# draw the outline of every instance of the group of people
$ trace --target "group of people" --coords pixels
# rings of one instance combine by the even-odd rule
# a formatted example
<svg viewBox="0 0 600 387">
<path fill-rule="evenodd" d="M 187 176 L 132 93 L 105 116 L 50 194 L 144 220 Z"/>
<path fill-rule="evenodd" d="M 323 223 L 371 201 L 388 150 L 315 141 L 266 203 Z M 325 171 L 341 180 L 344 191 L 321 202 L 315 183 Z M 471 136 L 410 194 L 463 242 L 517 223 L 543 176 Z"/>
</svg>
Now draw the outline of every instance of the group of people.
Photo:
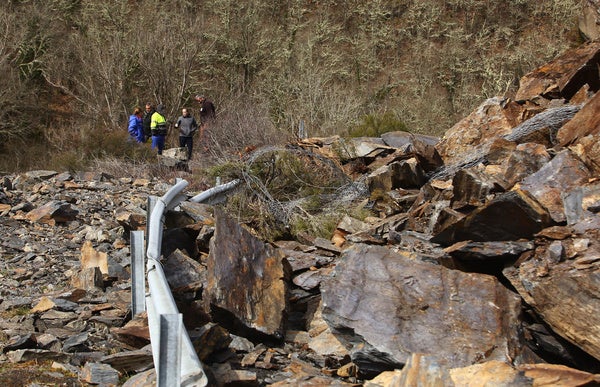
<svg viewBox="0 0 600 387">
<path fill-rule="evenodd" d="M 140 107 L 135 107 L 133 113 L 129 118 L 128 130 L 131 141 L 135 141 L 139 143 L 145 143 L 151 138 L 151 148 L 156 150 L 160 156 L 165 148 L 165 140 L 168 133 L 169 124 L 165 117 L 164 108 L 162 104 L 157 105 L 155 109 L 151 103 L 146 103 L 145 110 L 143 113 Z M 174 126 L 179 130 L 179 146 L 187 148 L 187 159 L 191 161 L 192 155 L 194 134 L 198 131 L 200 132 L 199 137 L 200 141 L 205 141 L 205 130 L 216 117 L 216 111 L 213 103 L 205 97 L 201 95 L 196 95 L 194 99 L 200 104 L 199 115 L 199 124 L 187 108 L 182 108 L 182 114 L 177 120 Z"/>
</svg>

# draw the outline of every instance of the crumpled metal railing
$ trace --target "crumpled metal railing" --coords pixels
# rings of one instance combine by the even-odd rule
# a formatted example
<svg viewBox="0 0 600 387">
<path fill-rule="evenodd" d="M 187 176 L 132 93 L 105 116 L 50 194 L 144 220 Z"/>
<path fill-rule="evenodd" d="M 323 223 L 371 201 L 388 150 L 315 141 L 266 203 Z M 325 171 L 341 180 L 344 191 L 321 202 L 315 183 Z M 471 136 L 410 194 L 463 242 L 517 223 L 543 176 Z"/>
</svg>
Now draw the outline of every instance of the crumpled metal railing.
<svg viewBox="0 0 600 387">
<path fill-rule="evenodd" d="M 177 205 L 181 201 L 180 192 L 189 184 L 184 179 L 177 183 L 162 197 L 158 199 L 151 213 L 148 230 L 146 271 L 149 292 L 146 297 L 146 302 L 150 335 L 155 366 L 159 380 L 161 371 L 159 359 L 166 349 L 161 347 L 160 343 L 161 329 L 161 315 L 175 315 L 179 313 L 160 262 L 163 225 L 163 215 L 166 208 Z M 182 329 L 181 334 L 180 359 L 180 386 L 199 386 L 203 387 L 208 385 L 208 379 L 186 331 Z"/>
<path fill-rule="evenodd" d="M 164 336 L 161 340 L 161 324 L 170 319 L 160 318 L 166 316 L 170 317 L 180 315 L 176 305 L 160 262 L 164 211 L 178 207 L 181 202 L 188 199 L 180 193 L 188 186 L 188 182 L 184 180 L 178 180 L 176 184 L 168 190 L 163 197 L 157 199 L 149 213 L 147 232 L 146 267 L 146 276 L 149 291 L 146 295 L 146 305 L 154 363 L 158 378 L 158 385 L 173 386 L 178 384 L 182 386 L 194 386 L 203 387 L 208 385 L 208 378 L 204 371 L 203 366 L 185 329 L 181 329 L 181 337 L 177 339 L 175 343 L 167 343 L 166 346 L 179 348 L 180 352 L 175 354 L 176 360 L 166 363 L 160 360 L 169 352 L 163 347 Z M 189 199 L 190 201 L 200 203 L 213 203 L 225 200 L 227 195 L 239 184 L 239 179 L 228 183 L 216 186 Z M 163 370 L 159 368 L 164 367 L 179 365 L 179 372 L 172 372 L 168 375 L 175 375 L 176 380 L 170 379 L 165 381 Z M 162 335 L 166 335 L 163 327 Z"/>
</svg>

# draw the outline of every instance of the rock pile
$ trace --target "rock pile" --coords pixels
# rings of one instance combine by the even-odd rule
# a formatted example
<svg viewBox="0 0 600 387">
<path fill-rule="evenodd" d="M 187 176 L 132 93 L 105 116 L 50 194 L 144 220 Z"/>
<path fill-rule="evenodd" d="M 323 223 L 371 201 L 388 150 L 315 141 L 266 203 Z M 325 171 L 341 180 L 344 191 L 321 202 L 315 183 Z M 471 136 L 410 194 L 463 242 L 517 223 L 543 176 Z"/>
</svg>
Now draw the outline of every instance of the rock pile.
<svg viewBox="0 0 600 387">
<path fill-rule="evenodd" d="M 164 270 L 195 348 L 214 385 L 361 385 L 368 386 L 441 385 L 600 385 L 600 182 L 597 178 L 600 166 L 600 121 L 596 114 L 600 100 L 600 43 L 590 43 L 569 52 L 524 77 L 514 98 L 491 98 L 439 139 L 400 132 L 387 133 L 380 138 L 342 139 L 306 139 L 297 144 L 318 156 L 340 159 L 347 174 L 364 183 L 371 195 L 357 203 L 372 214 L 362 220 L 344 216 L 330 241 L 304 235 L 296 240 L 265 243 L 219 208 L 187 201 L 166 214 L 162 248 Z M 100 173 L 77 175 L 39 171 L 3 178 L 0 199 L 1 254 L 0 317 L 3 362 L 53 361 L 47 377 L 59 378 L 58 369 L 72 373 L 62 374 L 62 382 L 113 385 L 147 385 L 155 382 L 145 315 L 130 316 L 129 251 L 128 232 L 144 228 L 147 195 L 162 195 L 169 187 L 154 180 L 115 179 Z"/>
</svg>

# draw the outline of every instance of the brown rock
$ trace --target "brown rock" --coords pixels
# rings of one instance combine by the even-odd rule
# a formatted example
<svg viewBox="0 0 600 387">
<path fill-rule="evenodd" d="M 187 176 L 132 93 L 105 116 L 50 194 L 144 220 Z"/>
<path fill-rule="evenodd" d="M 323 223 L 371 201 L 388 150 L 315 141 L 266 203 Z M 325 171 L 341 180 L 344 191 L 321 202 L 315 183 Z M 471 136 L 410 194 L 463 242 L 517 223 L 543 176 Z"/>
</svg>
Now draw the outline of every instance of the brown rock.
<svg viewBox="0 0 600 387">
<path fill-rule="evenodd" d="M 559 387 L 582 386 L 591 386 L 600 384 L 600 375 L 586 372 L 570 368 L 566 366 L 557 364 L 524 364 L 516 366 L 517 370 L 524 374 L 524 376 L 532 380 L 534 386 L 555 386 Z"/>
<path fill-rule="evenodd" d="M 147 318 L 147 314 L 145 312 L 136 314 L 131 321 L 130 321 L 121 328 L 111 328 L 111 332 L 117 336 L 122 341 L 130 344 L 136 347 L 140 348 L 148 344 L 150 340 L 150 336 Z"/>
<path fill-rule="evenodd" d="M 127 232 L 131 231 L 140 230 L 145 230 L 146 224 L 146 213 L 142 210 L 138 208 L 135 210 L 130 210 L 119 208 L 116 212 L 115 216 L 116 220 L 120 225 L 124 227 Z"/>
<path fill-rule="evenodd" d="M 596 93 L 571 120 L 559 129 L 556 136 L 560 146 L 565 146 L 575 144 L 581 139 L 589 135 L 595 135 L 600 133 L 600 118 L 597 113 L 600 108 L 600 93 Z"/>
<path fill-rule="evenodd" d="M 44 205 L 33 210 L 27 213 L 26 218 L 32 222 L 54 225 L 57 223 L 63 223 L 71 221 L 75 219 L 78 213 L 78 211 L 72 208 L 70 204 L 65 202 L 53 200 Z"/>
<path fill-rule="evenodd" d="M 448 370 L 440 365 L 434 356 L 417 353 L 413 353 L 408 360 L 405 366 L 398 374 L 393 376 L 393 382 L 388 386 L 412 386 L 435 387 L 440 387 L 453 386 L 450 381 L 450 376 Z"/>
<path fill-rule="evenodd" d="M 71 285 L 76 288 L 87 290 L 98 289 L 104 289 L 104 282 L 102 277 L 102 273 L 99 267 L 91 267 L 86 269 L 82 269 L 74 273 L 74 274 L 71 278 Z"/>
<path fill-rule="evenodd" d="M 101 360 L 101 362 L 109 365 L 121 372 L 128 373 L 135 372 L 139 372 L 153 366 L 153 356 L 151 351 L 148 347 L 140 350 L 126 351 L 104 356 Z"/>
<path fill-rule="evenodd" d="M 492 98 L 487 100 L 468 116 L 456 124 L 445 133 L 443 138 L 436 146 L 436 148 L 446 164 L 452 164 L 456 162 L 464 161 L 465 156 L 472 154 L 474 147 L 486 142 L 495 137 L 499 137 L 511 133 L 511 129 L 524 120 L 521 114 L 524 109 L 517 104 L 501 98 Z"/>
<path fill-rule="evenodd" d="M 530 193 L 542 205 L 546 208 L 554 221 L 559 223 L 566 220 L 565 212 L 563 202 L 563 196 L 576 189 L 587 182 L 590 175 L 589 171 L 583 163 L 569 151 L 565 150 L 557 154 L 551 161 L 517 185 L 521 189 Z"/>
<path fill-rule="evenodd" d="M 492 276 L 461 272 L 407 258 L 384 247 L 357 245 L 345 251 L 335 270 L 335 275 L 322 283 L 323 315 L 335 331 L 355 332 L 354 340 L 360 337 L 380 353 L 386 354 L 397 362 L 405 363 L 412 353 L 432 353 L 440 364 L 452 367 L 469 365 L 486 359 L 508 361 L 517 357 L 521 350 L 516 329 L 520 308 L 520 299 L 507 290 Z"/>
<path fill-rule="evenodd" d="M 600 133 L 598 134 L 588 135 L 578 140 L 576 144 L 569 146 L 569 149 L 581 159 L 594 175 L 600 174 Z"/>
<path fill-rule="evenodd" d="M 248 328 L 265 334 L 283 338 L 284 315 L 287 309 L 287 286 L 286 281 L 289 277 L 290 268 L 285 266 L 282 253 L 259 240 L 247 230 L 223 213 L 217 211 L 215 235 L 211 243 L 210 253 L 207 262 L 207 283 L 204 296 L 207 310 L 217 307 L 230 313 Z M 230 325 L 232 321 L 230 316 L 227 320 L 219 322 Z"/>
<path fill-rule="evenodd" d="M 102 274 L 108 274 L 108 257 L 107 253 L 98 251 L 94 249 L 90 241 L 85 241 L 81 249 L 81 255 L 80 259 L 82 270 L 93 268 L 98 268 Z"/>
<path fill-rule="evenodd" d="M 517 240 L 522 238 L 529 239 L 542 229 L 551 225 L 552 221 L 546 210 L 527 192 L 514 188 L 512 191 L 500 194 L 487 204 L 475 210 L 465 217 L 447 227 L 431 238 L 431 242 L 447 245 L 466 240 L 479 241 L 498 241 Z"/>
<path fill-rule="evenodd" d="M 600 316 L 593 311 L 600 310 L 600 262 L 593 263 L 582 270 L 577 270 L 575 262 L 569 260 L 554 264 L 546 259 L 530 259 L 520 264 L 518 268 L 507 268 L 503 272 L 526 302 L 533 307 L 546 323 L 550 325 L 553 331 L 596 358 L 600 361 Z"/>
<path fill-rule="evenodd" d="M 488 195 L 497 192 L 502 192 L 503 188 L 496 180 L 478 168 L 470 168 L 458 171 L 454 176 L 452 181 L 453 191 L 453 197 L 451 203 L 452 208 L 456 209 L 467 206 L 480 206 L 488 200 Z"/>
<path fill-rule="evenodd" d="M 508 363 L 499 361 L 490 361 L 481 364 L 477 364 L 466 367 L 452 369 L 449 371 L 451 379 L 455 386 L 467 386 L 475 384 L 485 386 L 531 386 L 531 380 L 524 376 Z M 538 385 L 534 383 L 533 385 Z"/>
<path fill-rule="evenodd" d="M 583 45 L 577 48 L 567 51 L 552 61 L 544 65 L 521 78 L 520 82 L 520 86 L 515 97 L 517 101 L 524 100 L 532 100 L 538 96 L 550 99 L 563 98 L 569 100 L 585 84 L 589 84 L 594 91 L 600 87 L 600 81 L 598 78 L 597 66 L 600 60 L 600 43 L 595 42 Z"/>
<path fill-rule="evenodd" d="M 219 386 L 259 386 L 257 375 L 255 372 L 246 370 L 234 370 L 227 362 L 222 364 L 218 364 L 211 369 L 214 376 L 217 381 Z"/>
<path fill-rule="evenodd" d="M 504 164 L 504 178 L 507 184 L 507 188 L 511 187 L 526 177 L 536 172 L 550 161 L 550 156 L 547 151 L 545 146 L 539 144 L 529 143 L 525 143 L 523 144 L 519 144 L 513 152 L 509 155 Z"/>
<path fill-rule="evenodd" d="M 114 386 L 118 385 L 119 379 L 119 372 L 107 364 L 87 362 L 80 373 L 80 379 L 85 382 L 96 385 L 110 386 Z"/>
<path fill-rule="evenodd" d="M 190 339 L 199 358 L 202 362 L 206 361 L 209 357 L 213 353 L 227 348 L 233 339 L 224 328 L 214 323 L 208 323 L 190 333 Z"/>
<path fill-rule="evenodd" d="M 598 0 L 587 0 L 582 2 L 582 7 L 583 9 L 578 21 L 579 30 L 582 35 L 589 41 L 593 41 L 600 38 L 600 5 Z"/>
<path fill-rule="evenodd" d="M 180 290 L 185 291 L 200 290 L 206 275 L 206 268 L 198 262 L 192 259 L 179 249 L 178 249 L 171 253 L 163 264 L 164 271 L 167 280 L 174 293 L 176 293 Z"/>
<path fill-rule="evenodd" d="M 44 312 L 49 310 L 55 307 L 56 303 L 49 298 L 47 297 L 42 297 L 38 303 L 32 308 L 31 312 L 35 313 L 40 312 Z"/>
</svg>

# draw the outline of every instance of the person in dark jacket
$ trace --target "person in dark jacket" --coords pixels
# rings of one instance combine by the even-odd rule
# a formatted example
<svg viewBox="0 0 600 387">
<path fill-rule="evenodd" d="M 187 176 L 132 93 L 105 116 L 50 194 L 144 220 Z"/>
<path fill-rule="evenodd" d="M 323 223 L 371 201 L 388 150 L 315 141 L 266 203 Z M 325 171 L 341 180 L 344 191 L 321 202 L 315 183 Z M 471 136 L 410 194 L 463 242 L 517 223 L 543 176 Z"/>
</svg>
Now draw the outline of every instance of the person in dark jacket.
<svg viewBox="0 0 600 387">
<path fill-rule="evenodd" d="M 142 111 L 140 107 L 135 107 L 133 113 L 129 118 L 128 128 L 128 132 L 131 140 L 135 140 L 139 143 L 143 143 L 145 139 L 144 136 L 143 126 L 142 119 Z"/>
<path fill-rule="evenodd" d="M 155 110 L 153 106 L 150 102 L 147 102 L 145 106 L 145 111 L 142 119 L 143 121 L 144 142 L 151 138 L 151 118 Z"/>
<path fill-rule="evenodd" d="M 198 130 L 198 125 L 194 117 L 189 114 L 188 109 L 184 108 L 182 110 L 182 116 L 179 117 L 175 125 L 176 128 L 179 128 L 179 141 L 180 147 L 187 147 L 187 160 L 191 160 L 192 156 L 193 142 L 193 137 L 194 133 Z"/>
<path fill-rule="evenodd" d="M 206 135 L 206 131 L 212 124 L 216 118 L 216 110 L 214 105 L 212 101 L 208 100 L 205 96 L 201 95 L 196 95 L 195 99 L 200 105 L 200 116 L 199 114 L 200 125 L 199 130 L 200 128 L 199 140 L 202 145 L 207 149 Z"/>
</svg>

